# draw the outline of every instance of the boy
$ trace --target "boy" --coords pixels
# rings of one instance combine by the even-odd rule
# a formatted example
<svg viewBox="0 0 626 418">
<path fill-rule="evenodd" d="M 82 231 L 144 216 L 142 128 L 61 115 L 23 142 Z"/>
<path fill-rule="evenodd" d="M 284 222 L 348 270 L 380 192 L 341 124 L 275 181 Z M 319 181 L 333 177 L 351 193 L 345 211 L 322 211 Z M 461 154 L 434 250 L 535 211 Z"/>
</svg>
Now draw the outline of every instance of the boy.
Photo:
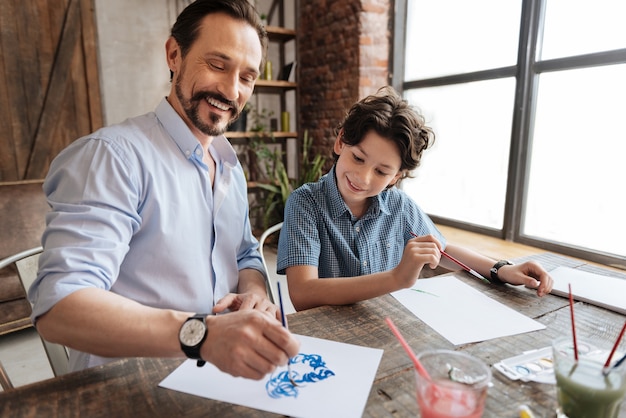
<svg viewBox="0 0 626 418">
<path fill-rule="evenodd" d="M 352 106 L 343 122 L 339 126 L 333 149 L 336 165 L 317 182 L 304 185 L 294 191 L 287 201 L 283 227 L 280 234 L 277 261 L 277 273 L 287 275 L 290 296 L 296 311 L 323 305 L 340 305 L 354 303 L 413 286 L 425 264 L 434 269 L 440 264 L 447 269 L 455 269 L 456 265 L 441 256 L 442 249 L 480 274 L 495 281 L 536 288 L 539 297 L 549 293 L 552 287 L 552 279 L 542 267 L 533 261 L 514 266 L 505 260 L 496 261 L 459 246 L 448 244 L 431 220 L 406 193 L 395 186 L 419 165 L 422 154 L 434 141 L 434 134 L 417 112 L 390 87 L 384 87 L 375 95 L 369 96 Z"/>
</svg>

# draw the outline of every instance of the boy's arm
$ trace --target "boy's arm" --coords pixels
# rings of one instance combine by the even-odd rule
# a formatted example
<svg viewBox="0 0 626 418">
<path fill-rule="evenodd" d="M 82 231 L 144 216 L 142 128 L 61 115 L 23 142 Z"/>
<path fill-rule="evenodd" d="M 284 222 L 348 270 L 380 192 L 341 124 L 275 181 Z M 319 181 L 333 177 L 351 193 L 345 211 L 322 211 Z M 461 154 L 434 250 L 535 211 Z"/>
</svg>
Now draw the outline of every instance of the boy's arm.
<svg viewBox="0 0 626 418">
<path fill-rule="evenodd" d="M 329 278 L 319 279 L 317 266 L 299 265 L 289 267 L 285 270 L 287 277 L 291 301 L 297 310 L 303 310 L 322 305 L 345 305 L 376 297 L 405 288 L 409 288 L 416 282 L 422 269 L 426 264 L 435 269 L 440 260 L 439 243 L 433 236 L 428 235 L 410 240 L 405 247 L 402 258 L 398 266 L 385 272 L 353 277 Z"/>
<path fill-rule="evenodd" d="M 498 276 L 503 282 L 515 285 L 523 285 L 529 288 L 536 289 L 538 296 L 543 296 L 547 294 L 552 290 L 553 280 L 545 269 L 539 263 L 532 261 L 528 261 L 523 263 L 515 265 L 505 265 L 498 270 Z M 466 248 L 452 244 L 448 244 L 445 251 L 485 277 L 489 279 L 491 275 L 490 270 L 497 261 Z M 443 267 L 450 268 L 447 264 Z"/>
</svg>

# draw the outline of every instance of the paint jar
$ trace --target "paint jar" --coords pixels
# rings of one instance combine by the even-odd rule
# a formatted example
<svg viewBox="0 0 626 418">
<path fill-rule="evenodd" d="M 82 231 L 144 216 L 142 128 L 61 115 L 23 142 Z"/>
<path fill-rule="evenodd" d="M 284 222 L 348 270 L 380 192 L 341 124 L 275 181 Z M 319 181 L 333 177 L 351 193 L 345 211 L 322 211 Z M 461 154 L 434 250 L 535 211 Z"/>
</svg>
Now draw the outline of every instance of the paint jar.
<svg viewBox="0 0 626 418">
<path fill-rule="evenodd" d="M 416 378 L 417 400 L 422 418 L 451 418 L 455 417 L 472 418 L 478 418 L 482 416 L 491 379 L 491 372 L 489 368 L 484 362 L 477 358 L 462 352 L 447 350 L 430 350 L 418 354 L 418 359 L 428 374 L 428 376 L 422 375 L 416 368 L 415 372 Z"/>
<path fill-rule="evenodd" d="M 568 336 L 555 339 L 552 345 L 558 407 L 557 416 L 565 416 L 569 418 L 593 417 L 598 418 L 618 418 L 620 407 L 626 395 L 626 363 L 608 370 L 604 368 L 604 363 L 609 357 L 611 350 L 611 344 L 594 336 L 592 343 L 585 339 L 578 339 L 576 344 L 578 359 L 574 354 L 573 338 Z M 624 353 L 626 342 L 622 342 L 621 347 L 617 345 L 615 353 Z M 610 366 L 616 363 L 612 360 Z"/>
</svg>

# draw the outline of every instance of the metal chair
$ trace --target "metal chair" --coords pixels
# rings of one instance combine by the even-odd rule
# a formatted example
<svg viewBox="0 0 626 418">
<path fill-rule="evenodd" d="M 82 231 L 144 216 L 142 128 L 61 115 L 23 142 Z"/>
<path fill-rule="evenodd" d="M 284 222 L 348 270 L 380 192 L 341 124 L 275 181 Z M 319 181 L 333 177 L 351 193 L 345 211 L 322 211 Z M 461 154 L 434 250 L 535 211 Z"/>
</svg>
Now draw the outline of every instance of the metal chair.
<svg viewBox="0 0 626 418">
<path fill-rule="evenodd" d="M 262 234 L 259 239 L 259 251 L 261 255 L 263 265 L 267 274 L 267 284 L 268 293 L 273 303 L 278 303 L 278 299 L 277 288 L 275 281 L 274 275 L 270 273 L 267 265 L 266 258 L 264 252 L 264 246 L 265 242 L 270 235 L 278 231 L 282 228 L 283 222 L 281 222 L 270 227 L 265 231 Z"/>
<path fill-rule="evenodd" d="M 0 261 L 0 270 L 14 263 L 17 270 L 17 274 L 26 293 L 36 278 L 38 267 L 39 256 L 43 249 L 42 247 L 36 247 L 21 252 L 6 258 Z M 69 358 L 67 348 L 61 345 L 47 341 L 40 337 L 50 365 L 55 376 L 59 376 L 69 372 Z M 0 381 L 3 387 L 5 382 L 1 382 L 2 378 L 6 378 L 8 385 L 12 385 L 3 369 L 0 372 Z"/>
<path fill-rule="evenodd" d="M 13 385 L 4 367 L 0 361 L 0 385 L 4 391 L 8 390 L 13 389 Z"/>
</svg>

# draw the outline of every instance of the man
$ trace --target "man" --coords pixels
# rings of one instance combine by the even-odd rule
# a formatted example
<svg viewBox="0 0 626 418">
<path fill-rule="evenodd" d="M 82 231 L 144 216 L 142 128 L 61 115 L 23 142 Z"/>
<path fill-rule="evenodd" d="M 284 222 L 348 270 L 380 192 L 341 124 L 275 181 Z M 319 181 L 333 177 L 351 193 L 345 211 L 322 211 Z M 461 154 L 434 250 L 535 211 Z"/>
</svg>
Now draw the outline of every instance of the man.
<svg viewBox="0 0 626 418">
<path fill-rule="evenodd" d="M 171 72 L 172 90 L 153 112 L 100 130 L 74 142 L 54 160 L 43 187 L 52 210 L 48 216 L 38 276 L 28 295 L 34 305 L 32 319 L 41 335 L 48 340 L 71 347 L 70 368 L 76 370 L 101 364 L 118 357 L 188 357 L 212 363 L 231 375 L 259 379 L 298 353 L 299 343 L 276 319 L 277 307 L 267 298 L 264 273 L 256 239 L 252 236 L 248 213 L 246 181 L 236 154 L 222 134 L 240 112 L 251 95 L 267 50 L 267 36 L 254 9 L 246 0 L 196 0 L 180 14 L 166 43 L 166 58 Z"/>
</svg>

